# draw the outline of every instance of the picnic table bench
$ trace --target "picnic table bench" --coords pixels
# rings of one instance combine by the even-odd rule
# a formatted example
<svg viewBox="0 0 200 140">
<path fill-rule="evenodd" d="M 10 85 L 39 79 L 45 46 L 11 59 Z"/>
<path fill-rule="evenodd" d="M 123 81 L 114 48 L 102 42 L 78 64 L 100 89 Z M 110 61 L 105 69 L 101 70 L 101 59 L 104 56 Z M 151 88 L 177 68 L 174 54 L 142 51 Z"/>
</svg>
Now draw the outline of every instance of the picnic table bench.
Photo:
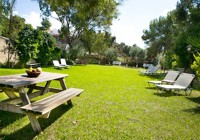
<svg viewBox="0 0 200 140">
<path fill-rule="evenodd" d="M 41 115 L 43 115 L 50 112 L 53 109 L 66 102 L 68 102 L 68 104 L 72 104 L 71 99 L 76 96 L 79 96 L 83 90 L 82 89 L 70 88 L 69 89 L 62 91 L 56 94 L 52 95 L 48 97 L 32 103 L 21 107 L 21 109 L 26 111 Z"/>
<path fill-rule="evenodd" d="M 41 128 L 39 123 L 37 119 L 39 117 L 48 118 L 50 114 L 51 111 L 62 104 L 66 102 L 71 105 L 72 105 L 72 103 L 71 99 L 76 96 L 79 96 L 83 91 L 83 89 L 71 88 L 67 89 L 64 78 L 68 76 L 67 74 L 62 74 L 52 73 L 42 72 L 42 73 L 39 77 L 35 78 L 30 78 L 25 75 L 20 74 L 7 76 L 0 76 L 0 90 L 1 90 L 7 95 L 9 99 L 0 102 L 0 110 L 8 111 L 12 112 L 17 113 L 27 114 L 31 123 L 32 127 L 35 132 L 41 132 Z M 48 92 L 52 92 L 56 93 L 52 95 L 35 102 L 31 103 L 30 99 L 44 94 Z M 60 82 L 61 89 L 54 88 L 50 88 L 50 84 L 52 80 L 56 80 Z M 45 86 L 37 86 L 36 84 L 42 82 L 46 82 Z M 18 92 L 20 96 L 21 97 L 19 97 L 14 93 Z M 28 91 L 26 92 L 25 88 L 28 88 Z M 22 103 L 23 105 L 20 104 Z"/>
</svg>

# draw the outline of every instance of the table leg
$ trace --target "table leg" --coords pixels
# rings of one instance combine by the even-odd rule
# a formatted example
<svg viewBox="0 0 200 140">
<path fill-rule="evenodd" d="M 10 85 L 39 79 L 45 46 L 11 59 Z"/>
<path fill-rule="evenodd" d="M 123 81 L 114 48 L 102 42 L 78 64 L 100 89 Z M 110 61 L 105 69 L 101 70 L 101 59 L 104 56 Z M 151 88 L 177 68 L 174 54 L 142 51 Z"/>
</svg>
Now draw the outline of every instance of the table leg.
<svg viewBox="0 0 200 140">
<path fill-rule="evenodd" d="M 67 88 L 64 78 L 60 79 L 59 78 L 60 84 L 63 90 L 66 90 Z"/>
<path fill-rule="evenodd" d="M 37 84 L 32 84 L 34 85 L 30 85 L 30 87 L 28 91 L 27 90 L 27 94 L 29 94 L 33 92 L 34 88 L 36 85 Z"/>
<path fill-rule="evenodd" d="M 68 100 L 67 103 L 69 105 L 73 105 L 71 100 Z"/>
<path fill-rule="evenodd" d="M 10 91 L 6 90 L 4 91 L 7 96 L 11 99 L 13 99 L 17 98 L 17 95 L 13 92 L 15 91 Z"/>
<path fill-rule="evenodd" d="M 27 113 L 29 119 L 31 123 L 31 125 L 34 131 L 38 133 L 41 132 L 41 128 L 39 123 L 35 115 L 31 113 Z"/>
<path fill-rule="evenodd" d="M 39 123 L 36 117 L 37 116 L 31 113 L 27 113 L 29 119 L 33 129 L 35 132 L 41 132 L 41 128 Z M 19 89 L 19 93 L 22 100 L 23 105 L 31 104 L 30 103 L 30 101 L 28 96 L 24 88 L 23 87 Z"/>
<path fill-rule="evenodd" d="M 51 82 L 52 81 L 47 81 L 47 82 L 41 94 L 42 95 L 48 92 L 49 90 L 49 86 Z"/>
<path fill-rule="evenodd" d="M 66 90 L 67 88 L 64 78 L 60 79 L 59 79 L 61 86 L 63 90 Z M 72 105 L 72 101 L 70 100 L 68 100 L 67 103 L 68 105 Z"/>
<path fill-rule="evenodd" d="M 22 87 L 22 88 L 19 89 L 19 93 L 23 104 L 24 105 L 30 104 L 30 101 L 28 96 L 25 90 L 26 89 Z"/>
</svg>

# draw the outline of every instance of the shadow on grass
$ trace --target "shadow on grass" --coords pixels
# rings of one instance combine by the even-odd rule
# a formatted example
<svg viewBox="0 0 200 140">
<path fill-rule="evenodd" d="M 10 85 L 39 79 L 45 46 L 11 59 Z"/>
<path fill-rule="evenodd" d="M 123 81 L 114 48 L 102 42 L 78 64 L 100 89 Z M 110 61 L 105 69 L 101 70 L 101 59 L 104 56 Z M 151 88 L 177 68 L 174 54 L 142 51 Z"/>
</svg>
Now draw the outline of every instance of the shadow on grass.
<svg viewBox="0 0 200 140">
<path fill-rule="evenodd" d="M 164 92 L 157 92 L 152 94 L 162 97 L 168 97 L 175 96 L 175 94 L 170 92 L 162 91 Z"/>
<path fill-rule="evenodd" d="M 198 114 L 200 114 L 200 106 L 195 107 L 197 108 L 193 108 L 185 110 L 184 111 L 186 112 Z"/>
<path fill-rule="evenodd" d="M 87 64 L 75 64 L 72 66 L 87 66 Z"/>
<path fill-rule="evenodd" d="M 0 118 L 0 129 L 9 125 L 13 123 L 23 117 L 25 117 L 25 115 L 23 114 L 18 114 L 10 112 L 2 111 L 0 111 L 0 115 L 1 113 Z"/>
<path fill-rule="evenodd" d="M 187 99 L 196 103 L 200 104 L 200 97 L 187 97 Z"/>
<path fill-rule="evenodd" d="M 154 86 L 150 86 L 152 87 L 144 87 L 147 89 L 156 90 L 158 89 Z"/>
<path fill-rule="evenodd" d="M 155 75 L 143 75 L 146 76 L 152 79 L 158 79 L 162 80 L 166 74 L 164 73 L 158 73 Z"/>
<path fill-rule="evenodd" d="M 30 122 L 29 124 L 15 132 L 10 134 L 2 134 L 0 135 L 0 139 L 5 140 L 11 139 L 20 140 L 29 140 L 34 138 L 34 137 L 38 134 L 34 132 L 32 128 Z M 42 129 L 43 130 L 49 126 L 65 113 L 71 108 L 74 106 L 71 105 L 62 105 L 58 107 L 52 111 L 51 111 L 50 115 L 48 119 L 42 118 L 40 118 L 38 119 L 41 127 Z M 20 118 L 21 116 L 22 115 L 18 116 L 20 114 L 15 115 L 19 117 L 16 118 L 14 115 L 11 116 L 15 118 L 14 120 L 13 118 L 13 121 L 9 123 L 6 124 L 8 125 L 13 122 Z M 6 121 L 6 117 L 5 115 L 5 119 Z"/>
<path fill-rule="evenodd" d="M 160 91 L 152 94 L 162 97 L 166 97 L 177 96 L 186 96 L 180 93 L 178 94 L 172 91 L 173 92 L 167 91 Z"/>
</svg>

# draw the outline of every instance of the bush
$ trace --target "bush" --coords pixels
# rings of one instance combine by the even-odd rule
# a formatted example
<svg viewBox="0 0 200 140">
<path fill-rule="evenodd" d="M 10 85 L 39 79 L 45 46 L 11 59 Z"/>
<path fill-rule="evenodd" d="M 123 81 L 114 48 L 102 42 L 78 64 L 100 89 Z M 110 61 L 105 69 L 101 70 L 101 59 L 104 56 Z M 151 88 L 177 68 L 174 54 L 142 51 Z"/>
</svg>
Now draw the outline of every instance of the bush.
<svg viewBox="0 0 200 140">
<path fill-rule="evenodd" d="M 198 55 L 194 55 L 195 60 L 191 66 L 191 68 L 195 71 L 197 76 L 198 76 L 199 79 L 200 77 L 200 53 L 196 54 Z"/>
</svg>

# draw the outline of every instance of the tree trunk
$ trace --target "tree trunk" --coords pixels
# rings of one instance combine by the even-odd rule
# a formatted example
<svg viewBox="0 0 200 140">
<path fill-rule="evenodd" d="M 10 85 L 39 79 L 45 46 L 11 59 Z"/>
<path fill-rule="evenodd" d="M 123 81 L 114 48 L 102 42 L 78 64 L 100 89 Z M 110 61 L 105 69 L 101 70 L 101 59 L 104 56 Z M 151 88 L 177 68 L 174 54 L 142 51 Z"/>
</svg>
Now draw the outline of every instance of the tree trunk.
<svg viewBox="0 0 200 140">
<path fill-rule="evenodd" d="M 8 63 L 7 61 L 8 64 L 9 69 L 10 67 L 10 53 L 11 45 L 10 47 L 11 43 L 10 45 L 11 41 L 11 28 L 12 20 L 13 8 L 16 1 L 17 0 L 13 0 L 11 4 L 10 2 L 10 14 L 9 25 L 8 29 L 9 27 L 8 33 L 9 31 L 9 39 L 8 52 Z"/>
</svg>

